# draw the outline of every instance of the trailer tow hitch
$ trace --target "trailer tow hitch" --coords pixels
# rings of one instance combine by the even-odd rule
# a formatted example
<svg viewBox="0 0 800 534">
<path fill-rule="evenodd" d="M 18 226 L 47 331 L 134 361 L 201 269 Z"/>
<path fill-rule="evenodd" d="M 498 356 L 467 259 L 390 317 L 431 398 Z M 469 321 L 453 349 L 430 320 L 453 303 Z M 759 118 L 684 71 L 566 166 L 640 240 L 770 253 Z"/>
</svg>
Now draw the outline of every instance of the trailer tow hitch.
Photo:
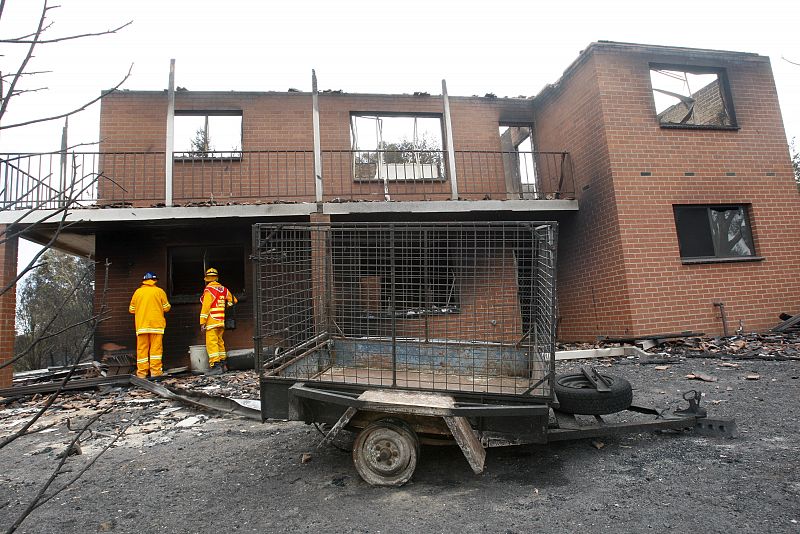
<svg viewBox="0 0 800 534">
<path fill-rule="evenodd" d="M 707 417 L 707 411 L 704 407 L 700 407 L 701 394 L 696 390 L 689 390 L 683 394 L 683 399 L 689 402 L 689 407 L 682 410 L 675 410 L 673 414 L 680 416 Z"/>
<path fill-rule="evenodd" d="M 695 390 L 691 390 L 684 393 L 683 397 L 689 404 L 688 408 L 681 410 L 674 410 L 674 415 L 680 417 L 691 417 L 695 418 L 695 425 L 693 431 L 700 435 L 716 437 L 734 438 L 738 436 L 738 431 L 736 425 L 735 419 L 731 418 L 717 419 L 707 417 L 707 410 L 700 406 L 701 394 Z"/>
</svg>

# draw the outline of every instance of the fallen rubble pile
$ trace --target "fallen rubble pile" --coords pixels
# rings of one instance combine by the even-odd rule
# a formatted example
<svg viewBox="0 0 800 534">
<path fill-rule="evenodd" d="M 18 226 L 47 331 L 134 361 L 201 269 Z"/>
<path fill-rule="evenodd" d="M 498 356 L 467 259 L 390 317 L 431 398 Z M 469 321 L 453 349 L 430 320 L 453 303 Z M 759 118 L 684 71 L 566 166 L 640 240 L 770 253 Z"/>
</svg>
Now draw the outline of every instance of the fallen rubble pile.
<svg viewBox="0 0 800 534">
<path fill-rule="evenodd" d="M 800 360 L 800 332 L 772 332 L 763 334 L 752 333 L 725 337 L 705 337 L 694 335 L 679 336 L 675 334 L 637 338 L 616 339 L 611 343 L 607 337 L 602 338 L 596 343 L 557 344 L 557 359 L 571 359 L 596 358 L 619 362 L 626 361 L 644 364 L 668 364 L 691 358 L 711 358 L 743 360 L 794 361 Z"/>
<path fill-rule="evenodd" d="M 781 333 L 759 334 L 752 333 L 728 337 L 705 338 L 693 337 L 678 339 L 665 340 L 659 346 L 651 348 L 648 352 L 664 353 L 670 357 L 699 358 L 725 358 L 746 360 L 753 359 L 775 361 L 800 360 L 800 333 Z"/>
<path fill-rule="evenodd" d="M 114 376 L 110 382 L 95 384 L 95 391 L 84 391 L 64 390 L 31 432 L 37 432 L 63 423 L 70 417 L 84 417 L 114 405 L 124 410 L 124 406 L 170 404 L 176 403 L 190 409 L 197 409 L 252 419 L 260 419 L 258 378 L 254 371 L 240 371 L 212 377 L 187 375 L 171 377 L 158 384 L 126 375 Z M 50 391 L 24 395 L 11 395 L 3 400 L 4 405 L 0 410 L 0 437 L 13 431 L 42 408 L 50 396 Z M 23 386 L 17 389 L 26 390 Z M 86 381 L 82 379 L 74 382 Z"/>
</svg>

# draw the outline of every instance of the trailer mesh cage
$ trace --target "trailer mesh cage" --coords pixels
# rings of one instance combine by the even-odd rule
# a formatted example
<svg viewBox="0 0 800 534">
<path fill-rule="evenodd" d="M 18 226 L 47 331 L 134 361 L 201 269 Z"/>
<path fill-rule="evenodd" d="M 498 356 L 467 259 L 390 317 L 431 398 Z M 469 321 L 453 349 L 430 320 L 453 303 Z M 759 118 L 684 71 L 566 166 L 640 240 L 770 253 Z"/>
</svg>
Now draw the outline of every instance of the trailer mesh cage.
<svg viewBox="0 0 800 534">
<path fill-rule="evenodd" d="M 350 223 L 256 224 L 253 229 L 253 247 L 255 302 L 255 344 L 262 381 L 284 380 L 362 388 L 377 387 L 487 395 L 510 395 L 551 399 L 554 372 L 556 224 L 530 222 L 472 223 Z"/>
</svg>

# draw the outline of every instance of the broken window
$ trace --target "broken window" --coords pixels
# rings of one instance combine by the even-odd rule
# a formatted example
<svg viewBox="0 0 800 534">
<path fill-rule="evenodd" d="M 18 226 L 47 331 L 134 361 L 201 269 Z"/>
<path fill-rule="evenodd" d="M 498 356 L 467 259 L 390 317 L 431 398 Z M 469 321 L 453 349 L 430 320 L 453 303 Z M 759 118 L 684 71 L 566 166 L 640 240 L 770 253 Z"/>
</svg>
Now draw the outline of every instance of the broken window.
<svg viewBox="0 0 800 534">
<path fill-rule="evenodd" d="M 657 118 L 662 126 L 710 127 L 730 128 L 736 125 L 729 87 L 724 69 L 689 67 L 675 67 L 651 65 L 650 74 Z"/>
<path fill-rule="evenodd" d="M 536 164 L 532 136 L 532 129 L 531 125 L 518 126 L 501 124 L 499 130 L 506 180 L 510 192 L 537 193 Z"/>
<path fill-rule="evenodd" d="M 674 206 L 674 212 L 681 259 L 755 257 L 752 235 L 745 206 Z"/>
<path fill-rule="evenodd" d="M 169 297 L 190 297 L 199 299 L 205 285 L 204 276 L 206 269 L 213 267 L 217 269 L 220 274 L 220 282 L 234 293 L 240 295 L 245 289 L 244 250 L 241 246 L 181 246 L 168 249 L 169 275 Z"/>
<path fill-rule="evenodd" d="M 439 180 L 445 178 L 444 167 L 442 126 L 440 117 L 415 115 L 397 115 L 353 114 L 351 118 L 351 133 L 354 158 L 353 176 L 356 181 L 364 180 L 401 181 L 428 180 Z"/>
<path fill-rule="evenodd" d="M 206 158 L 228 159 L 241 157 L 242 141 L 242 111 L 176 111 L 174 121 L 174 154 L 176 158 L 185 158 L 189 159 Z"/>
<path fill-rule="evenodd" d="M 334 233 L 332 257 L 333 268 L 337 275 L 337 293 L 348 313 L 363 318 L 386 318 L 394 315 L 401 318 L 414 318 L 419 316 L 458 313 L 460 306 L 461 283 L 458 272 L 463 269 L 464 260 L 447 234 L 430 230 L 410 232 L 395 236 L 395 240 L 391 241 L 390 231 L 368 232 L 343 231 Z"/>
</svg>

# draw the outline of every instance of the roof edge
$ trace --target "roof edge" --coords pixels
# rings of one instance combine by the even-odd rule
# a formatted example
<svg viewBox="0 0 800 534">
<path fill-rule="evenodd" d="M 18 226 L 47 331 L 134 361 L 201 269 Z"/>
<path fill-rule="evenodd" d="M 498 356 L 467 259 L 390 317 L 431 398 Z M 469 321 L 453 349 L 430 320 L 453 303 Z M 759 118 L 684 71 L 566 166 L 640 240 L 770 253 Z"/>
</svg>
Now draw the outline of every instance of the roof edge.
<svg viewBox="0 0 800 534">
<path fill-rule="evenodd" d="M 683 56 L 688 60 L 694 59 L 701 60 L 753 61 L 770 63 L 769 57 L 749 52 L 743 52 L 662 45 L 656 45 L 600 40 L 590 43 L 585 49 L 580 51 L 578 56 L 564 71 L 556 82 L 544 86 L 534 97 L 534 101 L 541 98 L 547 98 L 552 92 L 556 91 L 567 78 L 595 52 L 608 50 L 652 54 L 656 56 Z"/>
<path fill-rule="evenodd" d="M 175 93 L 177 99 L 184 95 L 201 98 L 209 97 L 286 96 L 299 96 L 310 97 L 313 93 L 301 91 L 238 91 L 234 90 L 222 91 L 201 91 L 179 90 Z M 330 91 L 319 91 L 320 96 L 362 97 L 371 98 L 403 98 L 411 100 L 429 98 L 441 99 L 442 95 L 425 93 L 414 94 L 404 93 L 371 93 L 345 92 L 340 90 Z M 167 90 L 109 90 L 100 91 L 103 96 L 166 96 Z M 449 95 L 449 99 L 454 100 L 508 101 L 530 102 L 533 97 L 516 97 L 480 96 L 476 95 L 468 96 Z"/>
</svg>

